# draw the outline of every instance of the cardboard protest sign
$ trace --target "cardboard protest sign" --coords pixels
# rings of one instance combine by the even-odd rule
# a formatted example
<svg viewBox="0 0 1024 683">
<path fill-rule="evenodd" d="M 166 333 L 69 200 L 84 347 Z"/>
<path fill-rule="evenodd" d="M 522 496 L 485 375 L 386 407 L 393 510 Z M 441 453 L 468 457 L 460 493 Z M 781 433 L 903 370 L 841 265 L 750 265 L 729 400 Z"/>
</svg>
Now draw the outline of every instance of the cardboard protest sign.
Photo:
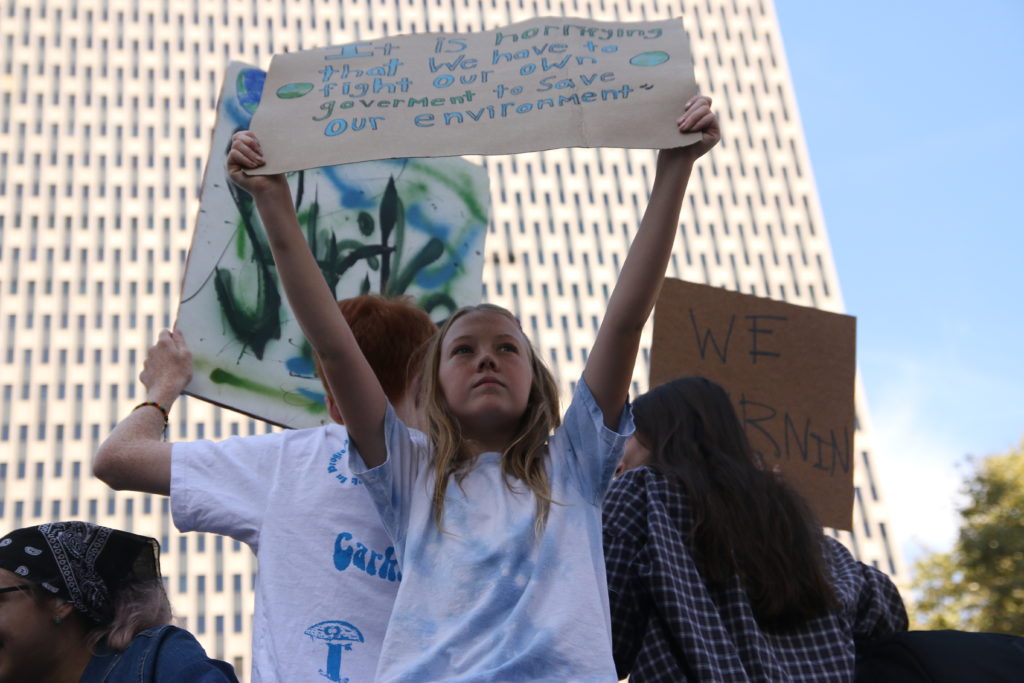
<svg viewBox="0 0 1024 683">
<path fill-rule="evenodd" d="M 682 375 L 701 375 L 720 383 L 729 393 L 757 457 L 766 468 L 777 469 L 807 499 L 821 524 L 841 529 L 852 529 L 854 452 L 855 318 L 667 278 L 655 309 L 650 385 L 656 386 Z"/>
<path fill-rule="evenodd" d="M 487 32 L 407 35 L 274 56 L 267 78 L 266 96 L 252 123 L 268 164 L 259 173 L 290 171 L 340 163 L 396 157 L 428 157 L 464 154 L 502 154 L 567 147 L 665 148 L 697 143 L 699 134 L 681 135 L 674 124 L 687 101 L 698 93 L 688 39 L 680 20 L 634 23 L 558 18 L 539 18 Z"/>
<path fill-rule="evenodd" d="M 224 164 L 232 133 L 246 128 L 260 100 L 265 71 L 232 62 L 220 95 L 210 157 L 203 183 L 200 210 L 186 268 L 176 326 L 182 331 L 193 354 L 194 374 L 187 393 L 279 425 L 298 428 L 329 422 L 309 345 L 293 317 L 277 275 L 262 224 L 249 195 L 229 182 Z M 381 161 L 288 174 L 298 217 L 324 276 L 339 299 L 368 292 L 410 296 L 437 321 L 445 319 L 456 307 L 480 302 L 483 252 L 490 198 L 485 169 L 460 159 L 424 159 Z"/>
</svg>

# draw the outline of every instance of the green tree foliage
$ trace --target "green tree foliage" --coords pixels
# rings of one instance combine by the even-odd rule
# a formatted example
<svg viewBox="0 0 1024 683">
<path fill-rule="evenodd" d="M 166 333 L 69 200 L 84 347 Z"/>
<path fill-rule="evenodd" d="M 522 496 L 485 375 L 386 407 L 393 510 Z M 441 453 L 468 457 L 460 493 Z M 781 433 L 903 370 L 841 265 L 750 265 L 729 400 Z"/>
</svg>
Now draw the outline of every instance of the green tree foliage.
<svg viewBox="0 0 1024 683">
<path fill-rule="evenodd" d="M 914 619 L 918 628 L 933 629 L 947 628 L 1024 635 L 1024 439 L 1018 447 L 1007 453 L 970 461 L 974 467 L 964 484 L 965 505 L 960 509 L 961 525 L 958 539 L 951 552 L 935 554 L 917 562 L 914 585 L 918 598 Z"/>
</svg>

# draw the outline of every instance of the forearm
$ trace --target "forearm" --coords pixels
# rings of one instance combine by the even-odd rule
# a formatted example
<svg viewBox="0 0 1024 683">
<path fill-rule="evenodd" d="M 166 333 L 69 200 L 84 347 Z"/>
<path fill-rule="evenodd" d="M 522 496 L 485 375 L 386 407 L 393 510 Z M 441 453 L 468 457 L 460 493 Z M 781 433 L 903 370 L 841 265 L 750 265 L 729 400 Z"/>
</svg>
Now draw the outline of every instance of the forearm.
<svg viewBox="0 0 1024 683">
<path fill-rule="evenodd" d="M 140 379 L 145 388 L 145 400 L 120 422 L 99 448 L 93 462 L 93 473 L 114 489 L 126 489 L 167 495 L 170 489 L 171 459 L 171 445 L 163 441 L 167 415 L 192 378 L 191 354 L 180 331 L 162 330 L 157 341 L 147 352 Z"/>
<path fill-rule="evenodd" d="M 172 444 L 163 441 L 165 427 L 163 413 L 154 406 L 141 406 L 130 413 L 118 423 L 96 452 L 93 462 L 93 474 L 115 490 L 131 490 L 168 496 L 170 489 Z M 156 402 L 169 411 L 175 397 L 161 396 L 156 393 L 147 395 L 147 400 Z"/>
<path fill-rule="evenodd" d="M 266 230 L 280 279 L 295 317 L 320 360 L 326 382 L 345 420 L 352 438 L 360 447 L 368 466 L 373 467 L 383 462 L 383 424 L 386 407 L 386 398 L 379 382 L 358 346 L 350 328 L 339 311 L 335 300 L 306 241 L 297 219 L 287 185 L 283 185 L 256 197 L 256 205 Z"/>
<path fill-rule="evenodd" d="M 281 282 L 289 299 L 289 304 L 307 338 L 322 358 L 341 352 L 343 331 L 347 326 L 336 314 L 336 302 L 306 241 L 297 219 L 288 186 L 283 184 L 279 187 L 256 196 L 256 205 L 265 228 Z"/>
<path fill-rule="evenodd" d="M 634 364 L 620 359 L 636 359 L 642 331 L 652 311 L 662 284 L 677 230 L 682 201 L 694 160 L 686 155 L 674 152 L 659 154 L 658 170 L 647 209 L 623 265 L 583 376 L 605 415 L 605 425 L 614 427 L 626 398 Z"/>
<path fill-rule="evenodd" d="M 611 333 L 639 344 L 640 334 L 652 311 L 662 284 L 678 227 L 682 202 L 694 162 L 685 156 L 674 153 L 660 153 L 658 163 L 658 168 L 648 205 L 620 273 L 617 284 L 609 301 L 605 321 Z"/>
</svg>

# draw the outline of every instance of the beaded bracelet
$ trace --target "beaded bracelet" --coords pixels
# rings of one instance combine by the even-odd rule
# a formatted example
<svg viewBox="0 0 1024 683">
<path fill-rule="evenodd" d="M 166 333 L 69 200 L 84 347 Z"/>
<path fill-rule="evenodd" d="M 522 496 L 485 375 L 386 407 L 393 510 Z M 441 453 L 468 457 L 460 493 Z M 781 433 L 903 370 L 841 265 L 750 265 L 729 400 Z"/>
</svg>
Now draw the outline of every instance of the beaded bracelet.
<svg viewBox="0 0 1024 683">
<path fill-rule="evenodd" d="M 138 409 L 149 406 L 153 407 L 159 410 L 163 417 L 165 431 L 169 425 L 169 411 L 157 402 L 150 401 L 146 401 L 139 404 L 133 408 L 133 412 Z"/>
</svg>

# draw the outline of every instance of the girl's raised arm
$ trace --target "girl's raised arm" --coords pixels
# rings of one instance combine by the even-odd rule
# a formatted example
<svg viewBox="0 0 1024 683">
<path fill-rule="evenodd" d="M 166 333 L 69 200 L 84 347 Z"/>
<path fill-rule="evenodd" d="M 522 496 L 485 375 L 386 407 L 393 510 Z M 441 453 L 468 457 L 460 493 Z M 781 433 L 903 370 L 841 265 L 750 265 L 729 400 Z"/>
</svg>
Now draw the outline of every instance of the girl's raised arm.
<svg viewBox="0 0 1024 683">
<path fill-rule="evenodd" d="M 247 176 L 244 171 L 262 166 L 264 162 L 258 140 L 250 131 L 235 133 L 227 163 L 230 180 L 252 195 L 266 231 L 278 272 L 290 305 L 303 331 L 320 360 L 326 382 L 343 417 L 350 436 L 368 468 L 376 467 L 387 459 L 383 428 L 387 402 L 383 389 L 360 349 L 331 292 L 309 248 L 298 222 L 288 185 L 283 175 Z"/>
<path fill-rule="evenodd" d="M 604 424 L 611 429 L 616 428 L 626 399 L 643 328 L 650 315 L 662 284 L 677 228 L 682 201 L 694 162 L 718 142 L 721 135 L 716 116 L 712 113 L 710 97 L 698 96 L 689 101 L 677 124 L 681 133 L 700 131 L 703 135 L 701 142 L 685 147 L 659 151 L 656 175 L 647 209 L 621 270 L 592 350 L 587 361 L 583 376 L 604 416 Z"/>
</svg>

